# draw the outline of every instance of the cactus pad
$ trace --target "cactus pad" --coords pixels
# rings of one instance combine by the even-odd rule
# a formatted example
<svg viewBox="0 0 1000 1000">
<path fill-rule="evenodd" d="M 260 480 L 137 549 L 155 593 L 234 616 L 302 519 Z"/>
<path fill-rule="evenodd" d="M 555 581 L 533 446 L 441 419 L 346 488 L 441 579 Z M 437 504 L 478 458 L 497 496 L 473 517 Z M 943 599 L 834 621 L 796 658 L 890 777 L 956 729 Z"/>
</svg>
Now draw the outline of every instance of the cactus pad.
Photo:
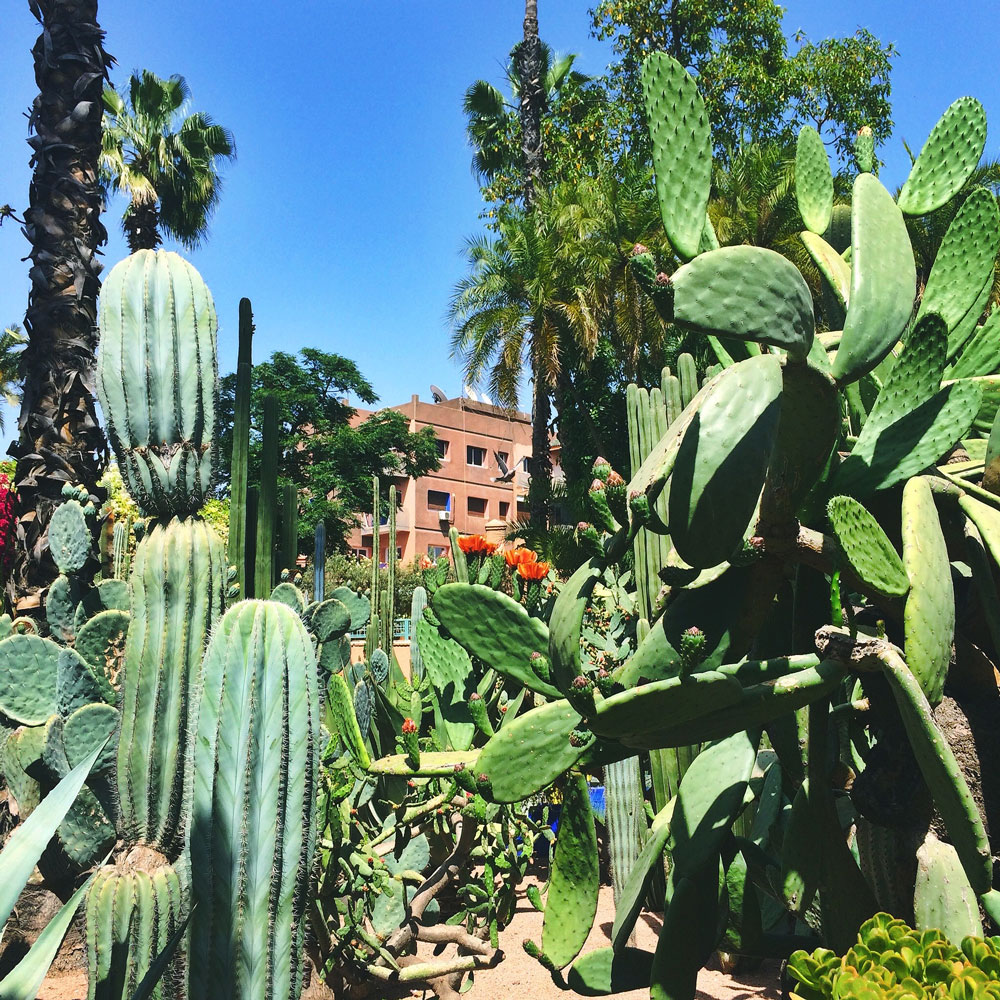
<svg viewBox="0 0 1000 1000">
<path fill-rule="evenodd" d="M 57 669 L 57 702 L 59 714 L 68 716 L 84 705 L 104 702 L 105 685 L 100 683 L 94 671 L 75 649 L 68 648 L 60 650 Z"/>
<path fill-rule="evenodd" d="M 833 377 L 842 385 L 855 381 L 874 369 L 901 337 L 911 315 L 916 286 L 916 272 L 912 249 L 902 214 L 889 193 L 872 174 L 862 174 L 855 180 L 852 207 L 851 292 L 841 341 L 832 369 Z"/>
<path fill-rule="evenodd" d="M 15 635 L 0 642 L 0 712 L 9 719 L 28 726 L 40 726 L 53 714 L 58 711 L 57 692 L 58 664 L 62 648 L 53 641 L 33 635 Z"/>
<path fill-rule="evenodd" d="M 970 177 L 978 164 L 985 148 L 987 130 L 985 110 L 978 100 L 963 96 L 952 103 L 932 130 L 911 170 L 910 175 L 900 191 L 898 203 L 901 211 L 909 215 L 924 215 L 942 206 L 958 192 Z"/>
<path fill-rule="evenodd" d="M 289 607 L 297 614 L 302 616 L 306 608 L 306 599 L 302 591 L 292 583 L 286 581 L 278 584 L 274 587 L 270 595 L 270 599 L 284 604 Z"/>
<path fill-rule="evenodd" d="M 46 596 L 46 618 L 50 629 L 57 638 L 64 642 L 72 641 L 75 634 L 75 617 L 79 603 L 78 588 L 75 582 L 62 573 L 51 583 Z"/>
<path fill-rule="evenodd" d="M 590 803 L 587 779 L 583 774 L 571 773 L 563 784 L 563 804 L 543 919 L 542 938 L 542 953 L 557 968 L 562 968 L 570 963 L 583 948 L 596 916 L 600 878 L 600 862 L 593 813 Z"/>
<path fill-rule="evenodd" d="M 938 839 L 933 831 L 928 831 L 926 838 L 916 853 L 917 868 L 913 903 L 916 929 L 922 931 L 934 928 L 940 930 L 949 941 L 958 942 L 967 936 L 982 938 L 984 933 L 977 899 L 969 883 L 954 847 Z"/>
<path fill-rule="evenodd" d="M 928 313 L 936 313 L 944 320 L 950 334 L 976 303 L 984 285 L 992 285 L 994 263 L 1000 247 L 1000 215 L 995 198 L 985 189 L 980 188 L 972 192 L 959 209 L 947 230 L 936 255 L 923 294 L 918 317 Z M 949 336 L 949 355 L 953 354 L 962 346 Z M 973 319 L 977 320 L 982 311 L 980 306 Z"/>
<path fill-rule="evenodd" d="M 61 573 L 66 574 L 78 572 L 84 567 L 92 549 L 92 536 L 83 507 L 77 500 L 70 499 L 63 502 L 54 511 L 48 527 L 48 539 L 50 551 Z"/>
<path fill-rule="evenodd" d="M 83 705 L 66 718 L 62 730 L 62 741 L 70 767 L 74 767 L 87 757 L 96 745 L 116 729 L 119 721 L 119 713 L 109 705 L 101 704 Z M 116 751 L 116 740 L 109 740 L 90 771 L 92 777 L 111 773 L 114 766 Z"/>
<path fill-rule="evenodd" d="M 776 357 L 764 354 L 727 369 L 716 390 L 707 396 L 684 434 L 673 470 L 669 502 L 670 537 L 679 555 L 690 565 L 703 570 L 727 560 L 740 545 L 755 510 L 775 442 L 779 419 L 782 384 L 781 367 Z"/>
<path fill-rule="evenodd" d="M 315 607 L 310 620 L 310 628 L 320 643 L 325 643 L 330 640 L 338 638 L 351 630 L 351 615 L 346 605 L 338 599 L 332 598 L 322 601 Z"/>
<path fill-rule="evenodd" d="M 558 690 L 538 677 L 530 665 L 532 653 L 548 654 L 549 632 L 544 622 L 529 615 L 522 605 L 507 596 L 485 586 L 464 584 L 446 584 L 438 589 L 431 598 L 431 606 L 445 630 L 471 654 L 502 674 L 549 698 L 560 698 Z"/>
<path fill-rule="evenodd" d="M 817 131 L 810 126 L 804 126 L 799 132 L 796 148 L 795 171 L 795 190 L 799 210 L 806 228 L 814 234 L 823 234 L 830 226 L 833 208 L 833 179 L 828 156 L 822 140 Z"/>
<path fill-rule="evenodd" d="M 905 648 L 907 663 L 931 705 L 936 705 L 941 699 L 950 661 L 955 628 L 955 597 L 948 552 L 931 489 L 924 477 L 914 477 L 903 488 L 902 515 L 903 560 L 911 584 L 904 611 Z"/>
<path fill-rule="evenodd" d="M 828 518 L 845 559 L 858 578 L 881 594 L 905 597 L 910 585 L 902 560 L 876 519 L 862 504 L 850 497 L 836 495 L 828 504 Z"/>
<path fill-rule="evenodd" d="M 84 624 L 76 638 L 75 649 L 90 664 L 101 690 L 101 700 L 114 705 L 121 684 L 120 676 L 124 654 L 124 648 L 130 620 L 129 613 L 118 610 L 106 610 L 95 615 Z"/>
<path fill-rule="evenodd" d="M 347 587 L 338 587 L 331 592 L 330 597 L 339 601 L 347 608 L 350 614 L 350 631 L 357 631 L 363 628 L 369 621 L 372 613 L 371 604 L 368 598 L 353 591 Z"/>
<path fill-rule="evenodd" d="M 551 784 L 579 759 L 586 747 L 573 745 L 571 735 L 581 722 L 581 717 L 566 700 L 557 700 L 533 709 L 503 726 L 485 745 L 475 764 L 476 773 L 486 775 L 490 783 L 490 798 L 497 802 L 515 802 L 534 794 Z"/>
<path fill-rule="evenodd" d="M 671 278 L 674 295 L 674 319 L 679 325 L 719 337 L 770 344 L 786 350 L 794 360 L 804 360 L 813 343 L 814 323 L 812 296 L 799 270 L 786 258 L 771 250 L 749 246 L 732 246 L 705 253 L 680 268 Z"/>
<path fill-rule="evenodd" d="M 416 633 L 424 667 L 431 684 L 440 714 L 442 724 L 451 748 L 460 751 L 469 749 L 475 734 L 475 726 L 469 707 L 469 697 L 475 690 L 475 678 L 469 653 L 454 639 L 445 638 L 428 620 L 424 619 L 417 624 Z"/>
<path fill-rule="evenodd" d="M 664 52 L 653 52 L 644 60 L 641 77 L 646 116 L 649 127 L 657 194 L 665 231 L 674 249 L 685 259 L 695 258 L 701 249 L 711 182 L 711 132 L 703 101 L 695 82 L 679 62 Z"/>
</svg>

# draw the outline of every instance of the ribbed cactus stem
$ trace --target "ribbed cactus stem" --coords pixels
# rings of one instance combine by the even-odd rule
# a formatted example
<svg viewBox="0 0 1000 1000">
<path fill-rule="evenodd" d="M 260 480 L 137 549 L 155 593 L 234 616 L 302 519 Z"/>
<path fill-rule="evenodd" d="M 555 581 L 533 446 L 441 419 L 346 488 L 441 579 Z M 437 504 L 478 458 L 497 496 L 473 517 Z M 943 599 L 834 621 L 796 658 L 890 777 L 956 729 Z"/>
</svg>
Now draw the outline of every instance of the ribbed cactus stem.
<svg viewBox="0 0 1000 1000">
<path fill-rule="evenodd" d="M 112 576 L 117 579 L 126 579 L 130 566 L 129 541 L 131 529 L 130 518 L 126 518 L 115 521 L 113 531 L 113 543 Z"/>
<path fill-rule="evenodd" d="M 420 620 L 427 605 L 427 590 L 421 586 L 416 586 L 412 594 L 410 615 L 411 627 L 410 631 L 411 637 L 410 655 L 411 659 L 411 678 L 414 684 L 418 683 L 424 675 L 424 666 L 417 637 L 417 625 Z"/>
<path fill-rule="evenodd" d="M 129 1000 L 157 957 L 165 951 L 184 921 L 185 905 L 179 873 L 163 856 L 147 847 L 133 848 L 119 864 L 100 869 L 89 888 L 85 908 L 88 968 L 88 1000 Z M 176 953 L 151 995 L 152 1000 L 168 1000 L 183 995 L 182 960 Z"/>
<path fill-rule="evenodd" d="M 393 647 L 395 611 L 395 586 L 397 553 L 396 552 L 397 530 L 396 517 L 397 491 L 395 485 L 389 487 L 388 540 L 387 565 L 387 598 L 384 611 L 386 634 L 387 641 L 385 647 L 386 652 L 391 655 Z"/>
<path fill-rule="evenodd" d="M 272 601 L 248 601 L 235 604 L 220 621 L 205 656 L 203 674 L 204 693 L 197 718 L 190 851 L 193 904 L 190 929 L 189 1000 L 297 998 L 301 990 L 305 915 L 315 843 L 314 810 L 318 776 L 319 706 L 316 666 L 310 637 L 296 614 L 287 606 Z"/>
<path fill-rule="evenodd" d="M 323 521 L 319 521 L 316 525 L 314 535 L 313 576 L 314 576 L 313 601 L 322 602 L 325 598 L 325 565 L 326 559 L 325 544 L 326 540 L 325 531 L 325 525 Z"/>
<path fill-rule="evenodd" d="M 120 705 L 122 718 L 117 761 L 117 776 L 121 831 L 131 843 L 151 845 L 173 858 L 183 842 L 183 809 L 188 793 L 183 766 L 189 747 L 188 717 L 208 634 L 223 608 L 226 575 L 225 556 L 218 534 L 200 518 L 193 515 L 154 525 L 137 546 L 130 583 L 131 621 L 126 640 Z"/>
<path fill-rule="evenodd" d="M 255 530 L 256 525 L 247 523 L 247 501 L 252 370 L 252 340 L 254 329 L 251 303 L 248 298 L 241 298 L 239 306 L 239 341 L 235 391 L 228 545 L 228 562 L 237 567 L 237 579 L 240 595 L 246 595 L 249 582 L 246 571 L 247 530 Z"/>
<path fill-rule="evenodd" d="M 101 346 L 96 386 L 110 437 L 128 491 L 146 514 L 159 516 L 199 510 L 212 486 L 214 453 L 211 440 L 215 425 L 217 378 L 216 345 L 217 320 L 211 295 L 195 268 L 173 252 L 142 250 L 116 264 L 103 284 L 100 305 Z"/>
<path fill-rule="evenodd" d="M 298 554 L 298 491 L 294 482 L 285 482 L 282 490 L 281 549 L 283 556 L 283 562 L 282 569 L 287 569 L 294 575 Z"/>
<path fill-rule="evenodd" d="M 277 397 L 265 395 L 263 403 L 260 480 L 257 509 L 257 534 L 255 558 L 254 591 L 258 598 L 268 598 L 274 585 L 275 528 L 277 517 L 278 425 L 279 418 Z"/>
<path fill-rule="evenodd" d="M 373 618 L 380 613 L 379 600 L 379 586 L 378 582 L 380 555 L 380 484 L 379 479 L 376 475 L 373 479 L 373 507 L 371 584 L 370 597 Z"/>
</svg>

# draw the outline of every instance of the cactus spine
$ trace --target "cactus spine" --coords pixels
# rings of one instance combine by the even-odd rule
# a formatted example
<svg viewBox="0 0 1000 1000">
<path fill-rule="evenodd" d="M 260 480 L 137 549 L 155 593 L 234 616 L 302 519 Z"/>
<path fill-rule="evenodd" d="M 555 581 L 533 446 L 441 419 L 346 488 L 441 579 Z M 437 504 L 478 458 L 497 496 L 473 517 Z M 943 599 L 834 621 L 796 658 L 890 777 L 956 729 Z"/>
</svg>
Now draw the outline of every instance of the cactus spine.
<svg viewBox="0 0 1000 1000">
<path fill-rule="evenodd" d="M 315 841 L 313 811 L 318 773 L 319 711 L 315 661 L 309 636 L 294 611 L 275 602 L 246 601 L 233 606 L 219 623 L 205 657 L 203 676 L 205 692 L 197 723 L 190 845 L 195 907 L 191 920 L 189 1000 L 236 996 L 243 1000 L 297 996 L 301 987 L 305 905 Z"/>
</svg>

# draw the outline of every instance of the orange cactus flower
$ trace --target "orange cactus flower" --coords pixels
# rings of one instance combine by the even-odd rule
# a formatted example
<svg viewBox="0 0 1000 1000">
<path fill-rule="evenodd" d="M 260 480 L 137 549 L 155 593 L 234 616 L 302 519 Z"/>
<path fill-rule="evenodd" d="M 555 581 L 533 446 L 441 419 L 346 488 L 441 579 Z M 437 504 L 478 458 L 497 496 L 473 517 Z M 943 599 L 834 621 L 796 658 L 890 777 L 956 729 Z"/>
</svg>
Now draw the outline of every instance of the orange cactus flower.
<svg viewBox="0 0 1000 1000">
<path fill-rule="evenodd" d="M 434 562 L 426 555 L 422 555 L 419 564 L 421 569 L 429 569 L 434 567 Z"/>
<path fill-rule="evenodd" d="M 488 541 L 483 535 L 469 535 L 458 538 L 458 545 L 462 552 L 468 555 L 488 555 L 495 551 L 497 545 Z"/>
<path fill-rule="evenodd" d="M 517 572 L 523 579 L 531 581 L 538 581 L 544 578 L 549 572 L 549 562 L 537 561 L 537 556 L 533 553 L 534 559 L 522 561 L 517 568 Z"/>
</svg>

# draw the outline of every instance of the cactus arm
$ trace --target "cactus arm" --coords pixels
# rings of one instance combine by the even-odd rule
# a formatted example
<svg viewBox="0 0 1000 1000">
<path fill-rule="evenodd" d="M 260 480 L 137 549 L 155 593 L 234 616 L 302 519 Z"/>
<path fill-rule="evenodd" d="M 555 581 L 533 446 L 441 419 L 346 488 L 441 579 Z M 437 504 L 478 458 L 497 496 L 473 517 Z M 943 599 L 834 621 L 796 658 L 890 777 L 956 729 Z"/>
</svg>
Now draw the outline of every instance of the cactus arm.
<svg viewBox="0 0 1000 1000">
<path fill-rule="evenodd" d="M 913 903 L 916 929 L 921 931 L 933 928 L 941 931 L 949 941 L 960 941 L 967 936 L 982 938 L 984 934 L 978 903 L 953 846 L 938 840 L 933 831 L 929 831 L 916 854 L 917 867 Z"/>
</svg>

